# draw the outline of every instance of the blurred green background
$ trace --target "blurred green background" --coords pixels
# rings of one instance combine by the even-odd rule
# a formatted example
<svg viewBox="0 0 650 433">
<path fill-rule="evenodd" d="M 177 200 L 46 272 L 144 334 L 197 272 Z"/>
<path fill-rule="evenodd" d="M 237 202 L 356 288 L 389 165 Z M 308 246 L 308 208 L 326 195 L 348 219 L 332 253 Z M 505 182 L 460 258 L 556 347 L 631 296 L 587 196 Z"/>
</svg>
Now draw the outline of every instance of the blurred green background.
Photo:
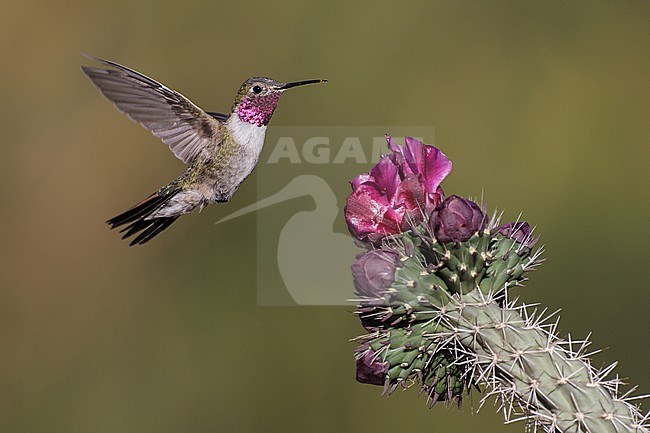
<svg viewBox="0 0 650 433">
<path fill-rule="evenodd" d="M 230 204 L 185 217 L 147 247 L 130 249 L 102 222 L 141 199 L 178 174 L 183 167 L 158 140 L 112 108 L 82 75 L 78 66 L 91 63 L 79 54 L 84 51 L 133 67 L 178 90 L 208 110 L 227 110 L 238 85 L 250 75 L 266 75 L 285 80 L 326 77 L 328 86 L 295 92 L 283 99 L 271 125 L 433 125 L 437 143 L 454 162 L 455 169 L 444 185 L 448 193 L 479 196 L 483 190 L 491 208 L 506 209 L 510 219 L 523 209 L 525 218 L 538 226 L 549 259 L 521 293 L 524 300 L 563 310 L 562 330 L 581 337 L 594 330 L 595 346 L 610 348 L 596 358 L 595 365 L 620 360 L 619 373 L 649 393 L 648 382 L 648 284 L 650 116 L 650 2 L 231 2 L 183 1 L 41 2 L 4 0 L 0 17 L 2 150 L 0 192 L 0 432 L 434 432 L 522 432 L 523 424 L 505 426 L 489 404 L 480 414 L 471 414 L 480 397 L 467 398 L 462 411 L 437 407 L 429 411 L 413 390 L 382 399 L 379 388 L 355 383 L 351 337 L 362 331 L 350 308 L 264 307 L 256 306 L 256 217 L 253 213 L 222 227 L 215 220 L 256 200 L 256 182 L 246 182 Z M 335 228 L 346 231 L 341 218 Z"/>
</svg>

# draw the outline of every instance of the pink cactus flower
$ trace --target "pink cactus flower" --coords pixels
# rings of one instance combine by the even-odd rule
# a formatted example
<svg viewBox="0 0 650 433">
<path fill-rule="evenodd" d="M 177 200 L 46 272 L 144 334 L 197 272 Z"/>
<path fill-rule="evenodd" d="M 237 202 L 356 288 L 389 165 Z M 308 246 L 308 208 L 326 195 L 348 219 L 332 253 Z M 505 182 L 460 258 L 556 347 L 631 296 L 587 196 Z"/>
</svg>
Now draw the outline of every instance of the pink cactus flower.
<svg viewBox="0 0 650 433">
<path fill-rule="evenodd" d="M 397 234 L 407 229 L 410 223 L 421 221 L 423 213 L 429 214 L 445 196 L 439 185 L 452 169 L 451 161 L 438 149 L 410 137 L 406 137 L 406 146 L 400 146 L 391 137 L 385 136 L 392 154 L 384 156 L 368 173 L 361 174 L 351 181 L 353 191 L 346 201 L 345 215 L 348 226 L 353 236 L 361 241 L 377 242 L 388 235 Z"/>
</svg>

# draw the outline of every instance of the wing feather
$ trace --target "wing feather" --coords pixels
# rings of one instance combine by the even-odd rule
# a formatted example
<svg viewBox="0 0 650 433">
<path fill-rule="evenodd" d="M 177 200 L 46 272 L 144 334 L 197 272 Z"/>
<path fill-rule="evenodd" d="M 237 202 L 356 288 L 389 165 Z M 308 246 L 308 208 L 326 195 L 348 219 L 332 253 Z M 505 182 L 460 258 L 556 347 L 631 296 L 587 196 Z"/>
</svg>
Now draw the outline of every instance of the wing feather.
<svg viewBox="0 0 650 433">
<path fill-rule="evenodd" d="M 220 133 L 220 121 L 212 113 L 208 114 L 181 94 L 146 76 L 119 64 L 110 61 L 88 56 L 111 69 L 83 66 L 82 70 L 105 97 L 113 103 L 117 109 L 152 132 L 156 137 L 160 138 L 181 161 L 188 163 L 194 159 L 198 153 L 216 139 Z"/>
</svg>

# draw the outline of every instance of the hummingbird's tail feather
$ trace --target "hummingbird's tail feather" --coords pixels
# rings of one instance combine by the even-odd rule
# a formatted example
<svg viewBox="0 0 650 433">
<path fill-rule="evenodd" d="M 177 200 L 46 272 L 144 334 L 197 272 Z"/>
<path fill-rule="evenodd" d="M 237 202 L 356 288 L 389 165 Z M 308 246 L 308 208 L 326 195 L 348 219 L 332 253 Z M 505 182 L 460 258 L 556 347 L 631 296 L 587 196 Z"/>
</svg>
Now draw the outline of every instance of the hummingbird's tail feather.
<svg viewBox="0 0 650 433">
<path fill-rule="evenodd" d="M 140 232 L 129 244 L 129 246 L 142 245 L 152 239 L 172 224 L 180 216 L 175 216 L 171 217 L 159 217 L 148 219 L 143 218 L 133 223 L 122 230 L 121 233 L 126 231 L 122 238 L 125 239 L 139 232 Z"/>
<path fill-rule="evenodd" d="M 164 189 L 155 193 L 126 211 L 106 221 L 112 229 L 125 225 L 127 225 L 119 231 L 123 234 L 122 239 L 126 239 L 137 234 L 137 236 L 130 242 L 129 246 L 141 245 L 147 242 L 156 236 L 172 224 L 180 215 L 176 216 L 167 216 L 157 217 L 153 216 L 157 211 L 171 200 L 180 190 L 180 189 Z"/>
</svg>

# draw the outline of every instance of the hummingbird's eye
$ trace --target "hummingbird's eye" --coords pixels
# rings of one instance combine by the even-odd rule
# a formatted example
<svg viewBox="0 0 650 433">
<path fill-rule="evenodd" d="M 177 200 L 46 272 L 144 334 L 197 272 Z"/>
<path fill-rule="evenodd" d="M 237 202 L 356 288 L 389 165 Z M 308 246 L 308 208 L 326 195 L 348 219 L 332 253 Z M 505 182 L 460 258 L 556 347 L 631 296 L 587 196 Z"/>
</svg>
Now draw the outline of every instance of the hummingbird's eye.
<svg viewBox="0 0 650 433">
<path fill-rule="evenodd" d="M 261 93 L 262 89 L 261 87 L 256 85 L 252 87 L 252 91 L 256 94 L 257 94 Z"/>
</svg>

